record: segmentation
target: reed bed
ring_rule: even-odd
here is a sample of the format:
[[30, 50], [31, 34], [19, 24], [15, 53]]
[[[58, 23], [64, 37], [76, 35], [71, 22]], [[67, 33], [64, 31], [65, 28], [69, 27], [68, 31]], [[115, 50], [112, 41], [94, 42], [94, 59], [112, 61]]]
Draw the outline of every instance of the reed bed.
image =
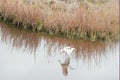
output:
[[105, 0], [100, 0], [100, 4], [99, 6], [98, 4], [99, 2], [96, 0], [95, 1], [93, 0], [70, 0], [71, 1], [61, 0], [63, 1], [55, 0], [54, 1], [48, 0], [45, 1], [43, 0], [0, 0], [0, 19], [4, 20], [6, 22], [11, 23], [19, 27], [21, 27], [25, 29], [29, 28], [33, 30], [34, 31], [43, 32], [47, 33], [51, 35], [61, 35], [69, 38], [80, 39], [95, 41], [102, 40], [117, 40], [119, 35], [119, 0], [109, 0], [111, 1]]

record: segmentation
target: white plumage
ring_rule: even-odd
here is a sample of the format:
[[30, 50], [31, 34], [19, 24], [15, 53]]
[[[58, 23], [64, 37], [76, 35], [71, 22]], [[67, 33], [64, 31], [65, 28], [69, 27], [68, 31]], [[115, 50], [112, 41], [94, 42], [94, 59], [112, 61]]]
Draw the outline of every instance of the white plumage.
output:
[[71, 54], [75, 49], [76, 48], [72, 48], [69, 46], [67, 47], [66, 47], [62, 50], [60, 51], [62, 52], [66, 52], [67, 54]]
[[75, 49], [76, 48], [73, 48], [69, 46], [68, 47], [64, 47], [61, 51], [59, 57], [59, 62], [63, 65], [69, 66], [71, 57], [72, 57], [72, 56], [71, 52], [72, 54]]

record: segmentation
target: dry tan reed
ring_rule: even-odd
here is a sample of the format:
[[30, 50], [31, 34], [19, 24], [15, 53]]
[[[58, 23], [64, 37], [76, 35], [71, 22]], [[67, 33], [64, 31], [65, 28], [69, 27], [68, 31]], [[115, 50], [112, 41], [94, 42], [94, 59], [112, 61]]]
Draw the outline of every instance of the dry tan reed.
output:
[[74, 5], [77, 5], [77, 7], [73, 8], [74, 7], [69, 8], [70, 6], [74, 6], [73, 5], [72, 3], [68, 2], [63, 2], [60, 4], [64, 4], [62, 8], [62, 6], [57, 7], [59, 0], [56, 1], [58, 2], [53, 1], [52, 5], [51, 2], [46, 2], [42, 0], [38, 1], [31, 0], [0, 0], [0, 9], [1, 19], [7, 22], [10, 22], [17, 25], [18, 26], [22, 26], [26, 29], [28, 27], [32, 28], [33, 30], [45, 32], [50, 34], [51, 35], [58, 34], [71, 38], [82, 38], [82, 39], [94, 41], [99, 40], [107, 40], [114, 39], [112, 40], [118, 39], [119, 29], [119, 10], [118, 6], [119, 6], [118, 2], [120, 1], [116, 0], [112, 0], [108, 1], [106, 0], [106, 4], [105, 4], [101, 6], [96, 4], [91, 3], [90, 4], [91, 0], [86, 2], [86, 0], [84, 2], [80, 3], [79, 0], [75, 0], [79, 3], [74, 2]]

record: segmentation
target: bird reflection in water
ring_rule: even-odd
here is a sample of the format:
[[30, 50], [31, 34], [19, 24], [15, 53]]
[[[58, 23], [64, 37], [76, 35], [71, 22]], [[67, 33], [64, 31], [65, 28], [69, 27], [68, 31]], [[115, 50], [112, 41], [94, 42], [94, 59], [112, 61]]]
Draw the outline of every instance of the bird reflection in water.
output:
[[70, 65], [71, 54], [72, 54], [75, 49], [76, 48], [66, 47], [62, 50], [61, 51], [59, 58], [59, 62], [62, 68], [63, 75], [66, 76], [68, 75], [68, 69], [73, 69]]

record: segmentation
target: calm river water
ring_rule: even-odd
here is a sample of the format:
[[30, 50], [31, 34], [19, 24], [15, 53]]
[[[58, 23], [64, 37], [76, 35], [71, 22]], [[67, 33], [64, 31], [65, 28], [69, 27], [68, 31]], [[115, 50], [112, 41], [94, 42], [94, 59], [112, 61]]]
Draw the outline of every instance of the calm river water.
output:
[[[69, 39], [61, 37], [53, 36], [47, 36], [47, 35], [29, 31], [19, 29], [9, 25], [9, 26], [1, 22], [0, 23], [0, 80], [119, 80], [119, 44], [118, 42], [110, 43], [105, 43], [100, 42], [92, 43], [88, 41], [76, 40]], [[75, 47], [75, 51], [73, 53], [69, 55], [70, 63], [71, 64], [63, 65], [58, 61], [66, 58], [64, 57], [66, 56], [60, 57], [60, 50], [67, 46]]]

